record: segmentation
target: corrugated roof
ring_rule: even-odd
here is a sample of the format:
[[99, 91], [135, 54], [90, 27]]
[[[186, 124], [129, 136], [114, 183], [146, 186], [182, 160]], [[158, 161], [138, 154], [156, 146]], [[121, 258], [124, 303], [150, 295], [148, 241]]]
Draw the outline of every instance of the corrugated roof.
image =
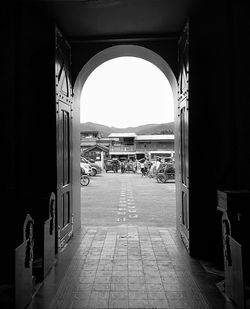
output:
[[138, 136], [134, 133], [112, 133], [107, 137], [111, 138], [116, 137], [134, 137]]
[[164, 134], [160, 135], [137, 135], [135, 139], [136, 141], [153, 140], [174, 140], [174, 134], [168, 134], [170, 135]]
[[109, 154], [112, 155], [126, 155], [124, 156], [129, 155], [134, 155], [137, 153], [135, 152], [130, 152], [128, 151], [124, 152], [126, 151], [122, 152], [116, 151], [118, 152], [114, 151], [110, 151]]
[[86, 152], [90, 151], [95, 148], [98, 148], [104, 151], [109, 151], [109, 148], [105, 146], [101, 145], [94, 145], [89, 147], [85, 149], [84, 148], [84, 152]]

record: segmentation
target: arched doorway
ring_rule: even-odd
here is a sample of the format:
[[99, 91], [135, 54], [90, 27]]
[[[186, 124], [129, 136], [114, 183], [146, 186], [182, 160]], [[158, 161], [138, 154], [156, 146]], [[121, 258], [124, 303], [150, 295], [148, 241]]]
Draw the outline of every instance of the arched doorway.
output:
[[[174, 101], [174, 114], [175, 120], [178, 118], [177, 85], [176, 77], [167, 62], [160, 56], [158, 54], [147, 48], [135, 45], [118, 45], [105, 49], [97, 54], [88, 61], [81, 70], [78, 75], [74, 87], [74, 109], [77, 116], [75, 119], [75, 126], [73, 126], [73, 147], [74, 151], [73, 160], [73, 170], [77, 171], [80, 160], [79, 132], [80, 114], [80, 102], [81, 94], [84, 84], [91, 73], [100, 65], [109, 60], [119, 57], [129, 56], [136, 57], [149, 61], [161, 70], [168, 80], [172, 89]], [[77, 175], [73, 177], [76, 181], [74, 181], [73, 189], [75, 197], [74, 201], [75, 217], [80, 218], [80, 192], [76, 191], [79, 190], [79, 173], [77, 182]], [[179, 176], [178, 171], [176, 174], [176, 204], [179, 200], [178, 196]], [[179, 154], [179, 143], [175, 143], [175, 153]], [[176, 159], [176, 167], [179, 167], [179, 157], [177, 154]], [[79, 218], [75, 224], [75, 228], [81, 224]], [[178, 132], [177, 121], [175, 121], [175, 131]], [[77, 125], [77, 120], [78, 122], [78, 128]]]

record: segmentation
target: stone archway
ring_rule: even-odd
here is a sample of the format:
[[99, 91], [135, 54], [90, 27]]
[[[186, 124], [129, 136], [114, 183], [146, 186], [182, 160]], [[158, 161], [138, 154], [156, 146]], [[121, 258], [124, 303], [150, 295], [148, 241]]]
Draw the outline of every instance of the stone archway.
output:
[[[177, 119], [178, 106], [177, 101], [177, 82], [174, 73], [166, 61], [156, 53], [149, 49], [138, 45], [118, 45], [105, 49], [94, 56], [83, 66], [76, 79], [74, 86], [74, 106], [73, 111], [74, 115], [73, 119], [74, 119], [72, 144], [73, 154], [73, 176], [72, 174], [73, 182], [73, 196], [75, 196], [73, 203], [74, 221], [74, 230], [81, 226], [80, 217], [80, 198], [79, 185], [80, 181], [79, 177], [80, 147], [79, 137], [80, 135], [80, 102], [81, 94], [84, 84], [91, 73], [100, 65], [109, 60], [120, 57], [126, 56], [137, 57], [150, 62], [160, 69], [169, 81], [172, 89], [174, 101], [174, 114], [175, 120]], [[175, 153], [178, 154], [178, 144], [175, 142]], [[178, 181], [176, 178], [176, 192], [178, 192]], [[179, 166], [178, 161], [178, 156], [176, 156], [176, 166]], [[176, 202], [178, 201], [178, 197], [176, 195]], [[178, 132], [177, 127], [174, 131]], [[175, 125], [176, 127], [177, 121], [175, 121]]]

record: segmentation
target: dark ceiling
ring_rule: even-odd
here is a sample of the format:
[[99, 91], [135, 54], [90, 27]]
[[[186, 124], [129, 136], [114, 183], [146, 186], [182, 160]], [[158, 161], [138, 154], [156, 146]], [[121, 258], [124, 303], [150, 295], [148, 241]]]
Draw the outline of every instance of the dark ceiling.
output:
[[116, 38], [129, 37], [127, 38], [140, 37], [169, 36], [175, 35], [181, 31], [185, 22], [188, 13], [190, 8], [190, 0], [32, 0], [38, 5], [39, 9], [45, 10], [58, 24], [67, 37], [71, 39]]

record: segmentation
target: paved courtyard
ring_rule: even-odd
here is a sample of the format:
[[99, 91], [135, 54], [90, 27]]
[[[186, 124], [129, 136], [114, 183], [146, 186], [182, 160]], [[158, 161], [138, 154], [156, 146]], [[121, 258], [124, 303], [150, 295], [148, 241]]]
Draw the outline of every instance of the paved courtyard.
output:
[[87, 187], [82, 187], [81, 191], [82, 219], [82, 224], [85, 226], [118, 226], [121, 224], [142, 226], [171, 227], [175, 226], [176, 218], [175, 189], [175, 183], [159, 183], [153, 178], [143, 177], [139, 174], [127, 173], [125, 174], [109, 172], [91, 178], [90, 183]]

